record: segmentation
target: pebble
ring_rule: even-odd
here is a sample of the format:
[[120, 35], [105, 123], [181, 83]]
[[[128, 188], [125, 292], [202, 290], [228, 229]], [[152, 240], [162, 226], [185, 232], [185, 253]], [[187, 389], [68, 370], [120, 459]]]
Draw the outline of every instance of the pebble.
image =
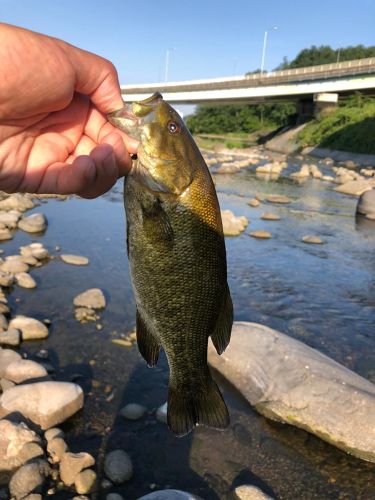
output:
[[280, 216], [276, 214], [268, 212], [267, 213], [263, 213], [261, 217], [262, 220], [275, 221], [276, 221], [280, 220]]
[[5, 261], [1, 264], [1, 269], [3, 272], [7, 272], [13, 274], [26, 272], [29, 270], [29, 266], [25, 263], [22, 261], [22, 257], [17, 255], [18, 256], [10, 256], [6, 257]]
[[84, 452], [76, 453], [67, 452], [62, 455], [60, 466], [60, 475], [61, 479], [65, 485], [70, 486], [75, 482], [77, 476], [82, 470], [92, 466], [95, 464], [95, 459], [88, 453]]
[[49, 333], [48, 328], [39, 320], [21, 315], [19, 315], [10, 320], [9, 328], [16, 328], [20, 330], [22, 334], [22, 339], [25, 340], [43, 339], [48, 337]]
[[292, 201], [289, 197], [282, 195], [267, 195], [266, 198], [267, 201], [271, 203], [288, 204], [292, 202]]
[[323, 242], [321, 238], [317, 236], [311, 235], [307, 235], [301, 238], [304, 243], [313, 244], [323, 244]]
[[75, 488], [78, 494], [82, 494], [91, 493], [94, 489], [96, 484], [97, 476], [95, 472], [91, 469], [85, 469], [79, 473], [76, 477], [75, 482]]
[[247, 204], [252, 207], [256, 207], [260, 205], [260, 201], [255, 198], [254, 198], [250, 200]]
[[95, 321], [101, 318], [96, 314], [95, 310], [91, 308], [81, 307], [77, 307], [74, 312], [76, 320], [82, 323], [85, 323], [89, 321]]
[[234, 494], [236, 499], [241, 500], [272, 500], [272, 497], [265, 494], [262, 490], [257, 487], [253, 485], [242, 485], [234, 489]]
[[14, 328], [12, 328], [6, 331], [0, 332], [0, 344], [2, 345], [17, 346], [20, 344], [21, 338], [21, 334], [19, 330]]
[[4, 377], [4, 375], [9, 364], [10, 364], [15, 361], [21, 360], [22, 358], [20, 354], [10, 349], [0, 349], [0, 378]]
[[29, 289], [35, 288], [37, 286], [36, 282], [33, 277], [29, 274], [25, 272], [20, 272], [22, 273], [16, 273], [15, 275], [15, 279], [18, 286]]
[[0, 270], [0, 286], [7, 287], [11, 286], [14, 282], [14, 275], [11, 273], [3, 271]]
[[111, 341], [113, 344], [120, 345], [126, 347], [132, 347], [133, 345], [132, 341], [131, 340], [123, 339], [111, 339]]
[[12, 477], [9, 484], [9, 489], [12, 496], [17, 500], [22, 500], [27, 494], [41, 492], [48, 476], [50, 472], [50, 468], [48, 464], [45, 460], [37, 460], [37, 461], [23, 465]]
[[131, 460], [129, 456], [125, 451], [119, 449], [111, 452], [106, 455], [104, 463], [104, 471], [107, 477], [115, 484], [121, 484], [128, 480], [132, 477], [133, 473], [133, 468]]
[[101, 309], [106, 307], [106, 301], [103, 292], [97, 288], [92, 288], [94, 289], [89, 289], [75, 297], [73, 301], [75, 307], [87, 307], [93, 309]]
[[0, 241], [5, 241], [9, 240], [13, 238], [13, 233], [7, 228], [1, 228], [0, 231]]
[[138, 500], [202, 500], [202, 498], [184, 491], [172, 489], [164, 489], [166, 490], [161, 490], [150, 493], [139, 498]]
[[62, 254], [61, 256], [61, 260], [66, 263], [69, 264], [80, 266], [87, 265], [89, 264], [89, 259], [86, 257], [77, 255], [67, 254]]
[[40, 349], [35, 355], [38, 359], [40, 359], [44, 360], [49, 359], [49, 355], [48, 350], [44, 349]]
[[42, 232], [46, 229], [47, 225], [47, 221], [43, 213], [35, 213], [31, 215], [24, 217], [18, 221], [18, 227], [22, 230], [29, 233], [38, 233]]
[[264, 230], [256, 230], [251, 232], [248, 234], [252, 237], [260, 239], [268, 239], [272, 238], [272, 234], [268, 231]]
[[[33, 430], [29, 429], [24, 422], [17, 424], [4, 419], [0, 421], [0, 472], [8, 471], [12, 471], [19, 467], [31, 459], [40, 456], [40, 449], [43, 456], [43, 451], [40, 446], [41, 442], [40, 438]], [[34, 445], [31, 447], [28, 445]]]
[[167, 423], [167, 410], [168, 406], [167, 402], [166, 402], [157, 409], [156, 414], [156, 418], [159, 422], [163, 423]]
[[3, 376], [7, 379], [19, 384], [27, 380], [35, 379], [39, 378], [46, 377], [48, 374], [47, 370], [41, 365], [33, 361], [25, 359], [14, 361], [8, 365]]
[[137, 420], [141, 418], [146, 414], [147, 408], [144, 406], [140, 405], [136, 403], [129, 403], [120, 410], [119, 414], [123, 417], [130, 420]]
[[16, 386], [6, 391], [0, 398], [0, 419], [11, 413], [18, 412], [39, 426], [44, 430], [63, 422], [83, 407], [83, 391], [77, 384], [66, 382], [44, 381], [29, 384]]
[[64, 454], [68, 451], [68, 447], [65, 441], [60, 437], [56, 437], [53, 439], [48, 440], [47, 445], [47, 451], [51, 457], [54, 464], [55, 463], [59, 463], [61, 460]]

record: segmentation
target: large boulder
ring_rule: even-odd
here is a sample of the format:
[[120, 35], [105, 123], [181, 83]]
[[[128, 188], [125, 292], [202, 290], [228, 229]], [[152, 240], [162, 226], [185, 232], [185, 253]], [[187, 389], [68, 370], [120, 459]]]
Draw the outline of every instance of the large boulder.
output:
[[375, 420], [369, 416], [375, 415], [375, 385], [314, 349], [286, 335], [265, 326], [253, 323], [237, 322], [233, 328], [231, 342], [226, 351], [219, 357], [210, 343], [209, 350], [209, 363], [229, 380], [259, 412], [267, 417], [302, 428], [318, 436], [322, 439], [360, 458], [375, 462]]
[[12, 471], [19, 467], [28, 461], [39, 456], [43, 455], [43, 451], [41, 447], [41, 439], [36, 433], [28, 428], [25, 423], [21, 423], [17, 424], [5, 419], [0, 420], [0, 472], [8, 471]]
[[367, 216], [375, 216], [375, 189], [365, 191], [360, 197], [357, 204], [356, 210], [357, 214], [359, 214]]

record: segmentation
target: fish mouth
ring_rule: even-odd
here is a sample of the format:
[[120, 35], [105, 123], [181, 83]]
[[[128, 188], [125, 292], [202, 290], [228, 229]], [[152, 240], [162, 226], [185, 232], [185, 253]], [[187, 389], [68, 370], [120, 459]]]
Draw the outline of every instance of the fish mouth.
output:
[[132, 103], [125, 103], [122, 108], [107, 115], [108, 121], [113, 125], [121, 130], [136, 140], [141, 140], [142, 129], [145, 124], [153, 121], [154, 113], [157, 106], [163, 99], [162, 95], [158, 91], [149, 97], [141, 101], [136, 101]]

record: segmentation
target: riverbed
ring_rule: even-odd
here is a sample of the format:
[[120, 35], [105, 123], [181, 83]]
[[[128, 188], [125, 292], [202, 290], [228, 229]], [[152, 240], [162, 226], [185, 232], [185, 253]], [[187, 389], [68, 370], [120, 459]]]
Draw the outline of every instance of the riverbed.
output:
[[[57, 380], [73, 380], [82, 386], [86, 396], [84, 410], [63, 425], [71, 451], [88, 451], [96, 457], [100, 472], [104, 453], [120, 447], [128, 452], [134, 464], [134, 477], [124, 485], [100, 491], [98, 498], [104, 498], [107, 492], [118, 492], [128, 499], [134, 499], [155, 489], [172, 488], [188, 491], [208, 500], [227, 498], [234, 487], [243, 484], [255, 484], [272, 496], [281, 499], [367, 499], [375, 497], [374, 465], [354, 458], [302, 430], [272, 422], [257, 414], [238, 393], [216, 373], [231, 415], [231, 426], [223, 432], [199, 428], [187, 437], [176, 439], [155, 417], [155, 410], [166, 401], [168, 376], [167, 364], [163, 355], [155, 369], [148, 369], [135, 347], [123, 347], [110, 341], [132, 331], [135, 323], [135, 305], [131, 287], [125, 248], [125, 223], [121, 180], [108, 194], [96, 200], [69, 199], [65, 201], [51, 199], [30, 212], [44, 212], [49, 222], [46, 234], [36, 237], [18, 231], [13, 240], [0, 244], [6, 255], [17, 253], [19, 246], [35, 241], [42, 241], [52, 254], [68, 253], [88, 256], [90, 265], [82, 267], [68, 265], [57, 259], [31, 272], [38, 284], [35, 290], [15, 289], [9, 300], [13, 313], [51, 319], [50, 337], [43, 342], [23, 343], [22, 348], [31, 357], [40, 349], [48, 349]], [[235, 174], [213, 174], [221, 206], [249, 219], [250, 225], [239, 237], [226, 238], [229, 282], [235, 307], [235, 319], [261, 323], [290, 335], [319, 350], [375, 383], [375, 230], [357, 226], [354, 215], [357, 198], [333, 192], [331, 184], [313, 178], [299, 184], [285, 175], [273, 181], [257, 177], [252, 169], [243, 169]], [[107, 305], [99, 321], [81, 324], [75, 320], [72, 300], [77, 294], [91, 287], [100, 287], [106, 295]], [[139, 421], [128, 421], [118, 415], [120, 409], [129, 402], [141, 403], [148, 408], [148, 415]], [[257, 207], [251, 207], [246, 203], [256, 195], [262, 200], [267, 194], [283, 194], [291, 198], [291, 204], [279, 205], [263, 202]], [[249, 231], [264, 229], [272, 233], [272, 239], [260, 240], [249, 237]], [[309, 245], [300, 240], [307, 234], [318, 235], [323, 241], [323, 245]], [[265, 221], [260, 218], [263, 212], [272, 212], [280, 216], [280, 221]], [[53, 498], [67, 499], [73, 496], [64, 489]]]

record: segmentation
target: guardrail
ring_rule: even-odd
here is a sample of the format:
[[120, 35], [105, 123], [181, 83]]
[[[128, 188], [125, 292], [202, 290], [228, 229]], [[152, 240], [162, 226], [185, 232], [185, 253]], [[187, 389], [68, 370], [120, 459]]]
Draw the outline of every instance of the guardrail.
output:
[[121, 87], [124, 93], [151, 93], [157, 90], [161, 92], [187, 92], [197, 90], [210, 90], [229, 89], [275, 85], [283, 83], [288, 83], [337, 78], [341, 78], [349, 76], [356, 76], [368, 74], [375, 74], [375, 57], [336, 63], [326, 64], [301, 68], [283, 70], [264, 73], [256, 73], [244, 76], [228, 78], [219, 78], [208, 80], [195, 80], [183, 82], [154, 83], [150, 84], [132, 85], [125, 85]]

